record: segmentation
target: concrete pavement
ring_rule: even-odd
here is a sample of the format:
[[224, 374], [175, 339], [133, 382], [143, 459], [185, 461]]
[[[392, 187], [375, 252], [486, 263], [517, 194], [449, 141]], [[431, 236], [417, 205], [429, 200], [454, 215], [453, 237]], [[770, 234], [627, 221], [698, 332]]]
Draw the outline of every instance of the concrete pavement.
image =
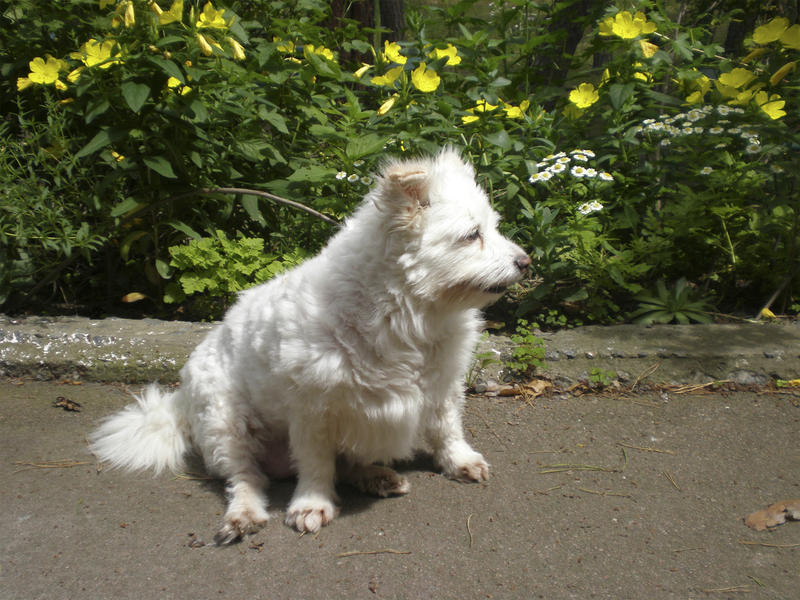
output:
[[[485, 484], [460, 484], [435, 473], [427, 456], [400, 467], [413, 485], [407, 497], [377, 500], [342, 487], [342, 514], [317, 535], [300, 536], [281, 522], [294, 482], [275, 482], [270, 491], [272, 520], [264, 530], [229, 548], [210, 545], [225, 506], [222, 485], [198, 474], [182, 478], [101, 470], [88, 452], [84, 438], [100, 419], [130, 401], [125, 386], [93, 383], [78, 385], [8, 380], [0, 385], [0, 531], [0, 599], [284, 598], [422, 598], [675, 599], [700, 598], [795, 599], [800, 588], [800, 523], [788, 523], [771, 532], [754, 532], [743, 524], [745, 515], [778, 500], [800, 498], [800, 454], [796, 451], [800, 424], [800, 398], [789, 394], [753, 393], [682, 395], [665, 390], [633, 394], [571, 396], [562, 394], [527, 402], [520, 398], [475, 396], [470, 398], [465, 419], [471, 441], [491, 462], [494, 476]], [[81, 403], [80, 413], [53, 406], [59, 396]]]

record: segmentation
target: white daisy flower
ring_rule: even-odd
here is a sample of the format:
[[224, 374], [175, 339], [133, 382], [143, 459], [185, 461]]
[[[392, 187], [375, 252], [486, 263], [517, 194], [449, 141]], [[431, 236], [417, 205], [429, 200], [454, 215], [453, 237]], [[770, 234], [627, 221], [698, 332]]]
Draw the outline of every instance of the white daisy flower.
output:
[[563, 163], [558, 163], [551, 165], [548, 169], [548, 171], [554, 174], [560, 173], [564, 171], [566, 169], [566, 165]]
[[603, 209], [603, 206], [599, 201], [595, 200], [591, 202], [590, 201], [589, 206], [592, 211], [599, 211]]
[[727, 131], [731, 134], [736, 135], [741, 133], [741, 129], [737, 127], [735, 127], [730, 129]]
[[708, 175], [713, 172], [713, 168], [709, 166], [705, 166], [700, 170], [700, 174], [703, 175]]
[[751, 142], [751, 143], [746, 146], [745, 151], [749, 154], [755, 154], [760, 152], [761, 151], [760, 144]]
[[693, 128], [693, 132], [696, 134], [702, 134], [704, 130], [704, 128], [700, 126], [697, 126]]
[[347, 181], [351, 183], [353, 183], [359, 181], [360, 177], [356, 174], [352, 174], [347, 177]]
[[588, 178], [592, 178], [596, 177], [598, 173], [596, 169], [592, 168], [587, 168], [585, 171], [584, 176]]
[[775, 174], [780, 174], [784, 172], [784, 169], [778, 165], [771, 165], [770, 167], [770, 171]]
[[716, 109], [719, 115], [726, 116], [731, 112], [731, 107], [730, 107], [726, 105], [721, 105], [716, 108]]
[[542, 181], [547, 181], [551, 179], [553, 175], [550, 171], [544, 171], [540, 173], [540, 177], [539, 180]]
[[585, 176], [586, 174], [586, 169], [581, 166], [577, 165], [572, 168], [570, 172], [574, 177], [581, 178]]
[[370, 176], [362, 176], [360, 179], [361, 183], [368, 186], [372, 184], [373, 180], [374, 179]]
[[556, 161], [556, 163], [566, 164], [570, 162], [570, 158], [565, 156], [561, 157], [559, 157]]
[[364, 164], [364, 160], [359, 159], [359, 160], [354, 161], [353, 166], [355, 167], [359, 167], [363, 165]]
[[531, 175], [529, 178], [529, 183], [535, 183], [541, 181], [546, 181], [545, 174], [552, 176], [548, 171], [541, 171]]
[[709, 128], [708, 132], [713, 135], [717, 135], [725, 131], [724, 130], [723, 128], [718, 126], [714, 126], [714, 127]]
[[573, 157], [576, 161], [584, 162], [588, 162], [588, 158], [586, 155], [582, 154], [574, 154]]
[[671, 140], [669, 138], [665, 138], [660, 141], [660, 145], [664, 147], [668, 146], [671, 144]]
[[653, 123], [655, 123], [655, 119], [649, 118], [642, 121], [643, 126], [644, 125], [649, 125]]
[[347, 177], [347, 173], [344, 171], [339, 171], [335, 176], [337, 180], [342, 180], [346, 178]]
[[603, 181], [613, 181], [614, 179], [612, 175], [610, 173], [606, 172], [600, 172], [598, 176], [599, 179]]
[[578, 208], [578, 211], [583, 215], [587, 215], [591, 213], [592, 211], [592, 207], [591, 209], [589, 202], [581, 204]]

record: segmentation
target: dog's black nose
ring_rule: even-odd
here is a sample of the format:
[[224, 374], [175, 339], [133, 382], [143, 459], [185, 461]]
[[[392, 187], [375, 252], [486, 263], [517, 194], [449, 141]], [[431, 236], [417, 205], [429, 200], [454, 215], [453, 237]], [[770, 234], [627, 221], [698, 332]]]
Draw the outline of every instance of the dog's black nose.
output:
[[514, 263], [520, 271], [524, 271], [526, 269], [531, 266], [531, 258], [526, 254], [521, 254], [514, 259]]
[[514, 259], [514, 263], [520, 271], [524, 271], [531, 265], [531, 260], [529, 256], [523, 254], [518, 256]]

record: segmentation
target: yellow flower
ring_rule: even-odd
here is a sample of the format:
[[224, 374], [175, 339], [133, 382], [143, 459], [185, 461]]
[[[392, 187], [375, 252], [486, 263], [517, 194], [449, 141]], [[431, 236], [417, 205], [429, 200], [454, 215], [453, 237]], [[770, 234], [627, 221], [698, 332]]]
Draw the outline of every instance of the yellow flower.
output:
[[530, 104], [529, 100], [525, 100], [518, 105], [520, 106], [506, 105], [502, 108], [504, 109], [507, 118], [516, 119], [520, 119], [524, 117], [524, 112], [529, 108]]
[[499, 106], [490, 104], [484, 99], [477, 102], [475, 107], [466, 111], [472, 114], [462, 117], [462, 123], [467, 124], [479, 120], [479, 116], [475, 115], [476, 111], [481, 113], [490, 112], [496, 110]]
[[406, 64], [407, 58], [400, 53], [401, 47], [398, 43], [394, 42], [389, 42], [387, 39], [384, 44], [384, 56], [392, 62], [402, 65]]
[[436, 48], [428, 55], [436, 59], [441, 59], [447, 57], [446, 65], [453, 66], [460, 64], [462, 60], [460, 56], [458, 56], [458, 51], [456, 47], [449, 43], [446, 48], [442, 49]]
[[782, 45], [796, 50], [800, 50], [800, 24], [795, 24], [786, 29], [781, 35], [779, 39]]
[[401, 74], [403, 71], [403, 67], [399, 66], [388, 70], [384, 75], [371, 78], [371, 83], [376, 85], [383, 86], [392, 86]]
[[99, 7], [101, 10], [109, 6], [109, 5], [113, 5], [115, 4], [117, 0], [99, 0]]
[[608, 17], [601, 22], [599, 28], [599, 34], [606, 36], [615, 35], [623, 39], [634, 39], [640, 35], [652, 33], [656, 31], [656, 27], [655, 23], [647, 21], [643, 12], [637, 12], [633, 15], [628, 11], [622, 11], [617, 13], [614, 17]]
[[70, 53], [70, 57], [81, 61], [88, 67], [98, 66], [102, 69], [107, 69], [113, 64], [117, 64], [122, 61], [116, 58], [120, 56], [118, 52], [112, 60], [112, 50], [117, 43], [113, 40], [108, 40], [101, 42], [91, 38], [81, 46], [80, 51]]
[[286, 53], [294, 53], [296, 47], [293, 41], [284, 42], [279, 38], [273, 36], [273, 42], [281, 42], [276, 48], [279, 52]]
[[441, 79], [436, 72], [427, 68], [426, 63], [422, 62], [418, 67], [411, 72], [411, 80], [413, 85], [419, 90], [426, 93], [432, 92], [436, 90], [440, 84]]
[[704, 95], [705, 95], [702, 91], [698, 90], [690, 94], [686, 99], [686, 104], [702, 104], [704, 101]]
[[793, 61], [786, 64], [775, 72], [770, 78], [769, 82], [771, 86], [775, 86], [790, 72], [794, 69], [796, 65], [796, 61]]
[[329, 49], [323, 46], [316, 47], [311, 44], [307, 44], [306, 47], [309, 52], [322, 56], [327, 59], [333, 61], [335, 60], [333, 52]]
[[231, 37], [226, 37], [225, 40], [231, 45], [233, 52], [233, 56], [234, 60], [245, 60], [245, 55], [243, 46], [237, 41]]
[[125, 156], [120, 154], [113, 150], [111, 152], [112, 157], [118, 162], [124, 161], [125, 157]]
[[789, 20], [784, 17], [776, 17], [767, 23], [756, 28], [753, 34], [753, 41], [758, 44], [763, 45], [779, 40], [781, 36], [789, 27]]
[[183, 10], [183, 0], [175, 0], [168, 11], [162, 11], [155, 2], [152, 2], [150, 6], [158, 16], [160, 25], [164, 25], [175, 22], [181, 22]]
[[[39, 57], [34, 58], [29, 64], [30, 72], [27, 79], [34, 83], [45, 85], [53, 84], [58, 90], [65, 90], [66, 86], [59, 78], [59, 73], [67, 68], [67, 64], [64, 60], [56, 59], [47, 53], [46, 60]], [[18, 79], [18, 90], [29, 86], [23, 80], [23, 87], [20, 88], [20, 82]]]
[[78, 81], [80, 77], [82, 72], [86, 68], [83, 66], [79, 66], [73, 70], [67, 75], [67, 79], [70, 83], [74, 83]]
[[783, 109], [785, 105], [785, 101], [777, 94], [770, 96], [764, 91], [760, 91], [755, 94], [754, 100], [759, 107], [763, 111], [773, 120], [780, 118], [786, 115], [786, 113]]
[[645, 58], [649, 58], [653, 56], [657, 52], [659, 48], [658, 46], [645, 40], [639, 40], [640, 47]]
[[723, 85], [735, 88], [741, 88], [745, 86], [755, 79], [755, 75], [747, 69], [739, 68], [734, 68], [729, 72], [721, 74], [718, 81]]
[[123, 20], [125, 27], [132, 27], [135, 23], [135, 15], [134, 6], [132, 0], [126, 0], [124, 16]]
[[599, 94], [591, 83], [581, 83], [578, 87], [570, 92], [569, 97], [570, 101], [578, 108], [582, 109], [587, 108], [599, 100]]
[[380, 116], [385, 115], [392, 108], [395, 103], [397, 99], [397, 95], [395, 94], [383, 103], [378, 110], [377, 113]]
[[216, 10], [211, 2], [207, 2], [202, 11], [196, 24], [196, 28], [207, 28], [226, 29], [230, 26], [223, 18], [225, 11], [224, 9]]
[[753, 60], [758, 58], [768, 52], [770, 50], [766, 48], [755, 48], [747, 55], [740, 61], [745, 64]]
[[204, 55], [209, 56], [213, 55], [213, 49], [209, 42], [203, 34], [197, 32], [196, 38], [200, 46], [201, 51]]
[[354, 76], [358, 79], [359, 79], [373, 66], [365, 63], [362, 63], [362, 65], [355, 73], [354, 71]]
[[184, 95], [190, 92], [191, 88], [185, 85], [178, 79], [174, 77], [168, 77], [167, 84], [168, 88], [178, 91], [179, 95]]
[[21, 77], [17, 79], [17, 88], [19, 92], [35, 84], [29, 77]]
[[[645, 71], [640, 71], [638, 70], [634, 72], [633, 77], [642, 81], [648, 82], [652, 81], [652, 76], [649, 72]], [[634, 63], [634, 68], [638, 69], [646, 66], [639, 62]]]

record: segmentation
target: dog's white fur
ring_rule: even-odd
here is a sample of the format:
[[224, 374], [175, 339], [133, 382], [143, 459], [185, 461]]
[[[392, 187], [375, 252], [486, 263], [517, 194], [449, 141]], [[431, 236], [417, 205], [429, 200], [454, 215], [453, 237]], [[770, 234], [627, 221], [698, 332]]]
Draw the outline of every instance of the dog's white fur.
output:
[[100, 460], [128, 469], [180, 470], [189, 449], [199, 451], [209, 472], [226, 480], [229, 503], [216, 541], [225, 544], [264, 525], [267, 520], [266, 476], [298, 475], [297, 487], [285, 520], [300, 531], [316, 531], [336, 516], [335, 475], [379, 496], [407, 493], [408, 481], [387, 467], [374, 464], [407, 457], [425, 440], [444, 473], [459, 480], [480, 481], [488, 478], [489, 465], [464, 439], [461, 422], [464, 377], [479, 330], [479, 308], [497, 299], [505, 287], [519, 279], [531, 261], [521, 249], [497, 232], [498, 217], [475, 180], [473, 169], [449, 148], [433, 158], [388, 163], [365, 200], [318, 256], [269, 282], [244, 292], [222, 321], [193, 352], [181, 372], [182, 387], [169, 394], [151, 385], [133, 404], [107, 419], [91, 437], [91, 448]]

